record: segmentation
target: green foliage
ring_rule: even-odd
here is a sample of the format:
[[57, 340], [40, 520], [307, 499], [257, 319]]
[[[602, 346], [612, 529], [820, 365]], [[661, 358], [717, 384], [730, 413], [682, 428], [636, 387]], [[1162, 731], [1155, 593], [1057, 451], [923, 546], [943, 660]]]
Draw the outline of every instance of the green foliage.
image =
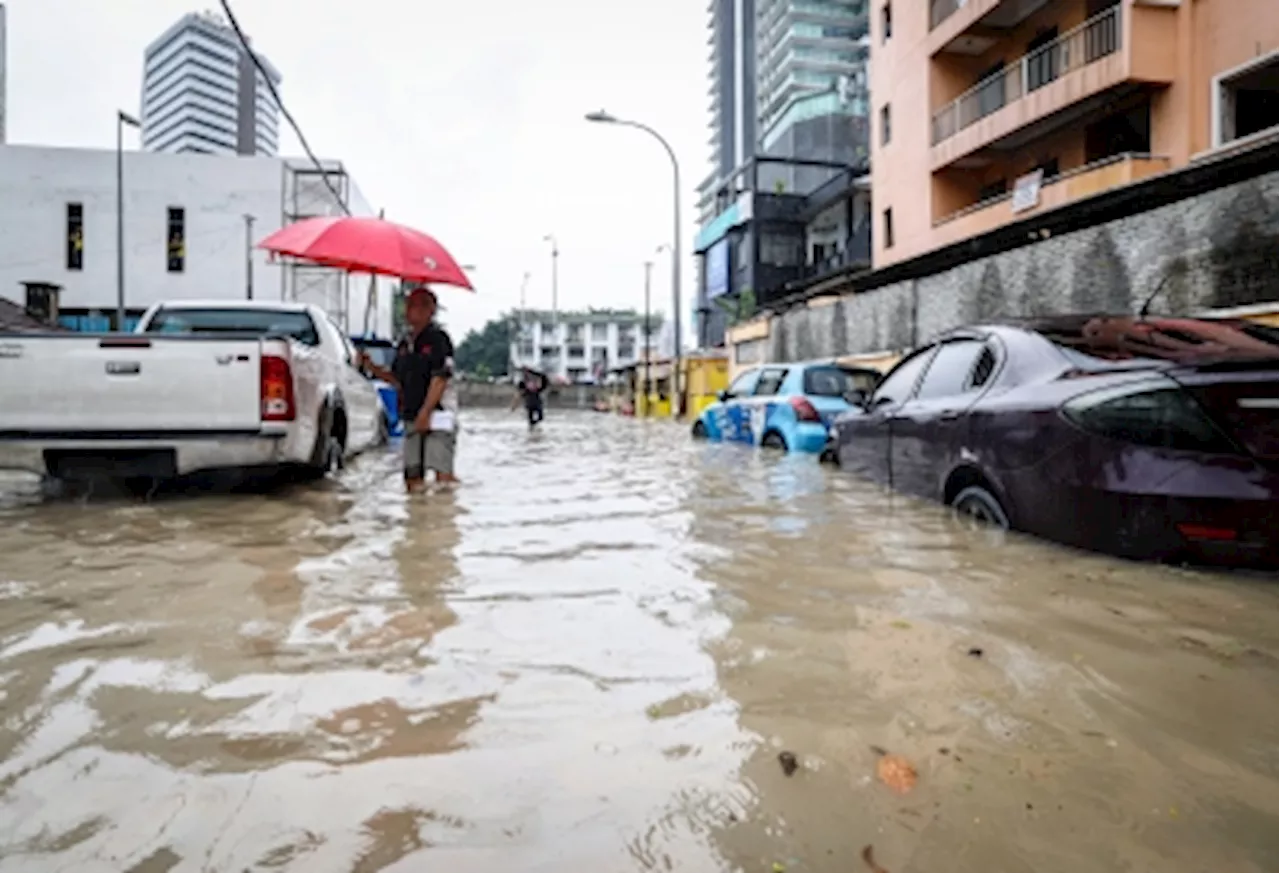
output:
[[506, 373], [509, 363], [510, 345], [515, 333], [512, 319], [505, 314], [487, 322], [479, 331], [471, 330], [457, 347], [455, 354], [455, 364], [460, 371], [486, 377], [490, 375]]
[[756, 304], [754, 292], [749, 287], [744, 289], [736, 295], [717, 298], [715, 302], [726, 314], [731, 325], [740, 323], [753, 317], [756, 313]]

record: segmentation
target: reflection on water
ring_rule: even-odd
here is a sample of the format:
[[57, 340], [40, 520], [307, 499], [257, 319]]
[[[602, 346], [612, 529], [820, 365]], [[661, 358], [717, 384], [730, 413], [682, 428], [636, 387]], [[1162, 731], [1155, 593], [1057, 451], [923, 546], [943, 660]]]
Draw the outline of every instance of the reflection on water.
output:
[[[1121, 563], [959, 525], [938, 508], [882, 493], [803, 458], [772, 458], [732, 447], [693, 445], [682, 429], [591, 414], [556, 416], [535, 436], [512, 418], [473, 414], [460, 441], [462, 489], [410, 500], [401, 495], [394, 455], [364, 459], [335, 483], [268, 494], [133, 502], [50, 502], [19, 486], [0, 490], [0, 871], [630, 871], [845, 871], [863, 869], [863, 846], [892, 871], [1275, 870], [1277, 803], [1276, 587], [1266, 582]], [[898, 796], [875, 778], [883, 753], [905, 756], [919, 773], [914, 789]], [[790, 776], [778, 762], [784, 750], [800, 765]]]

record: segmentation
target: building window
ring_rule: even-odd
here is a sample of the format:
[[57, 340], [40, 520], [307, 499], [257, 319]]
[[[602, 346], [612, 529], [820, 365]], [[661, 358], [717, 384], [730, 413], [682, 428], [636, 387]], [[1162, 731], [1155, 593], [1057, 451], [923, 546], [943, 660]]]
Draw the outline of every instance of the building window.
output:
[[592, 340], [602, 342], [608, 340], [608, 324], [592, 324], [591, 329], [591, 336]]
[[890, 143], [891, 139], [891, 112], [889, 104], [885, 104], [881, 109], [880, 114], [881, 138], [882, 145], [886, 145]]
[[83, 249], [84, 245], [83, 222], [83, 207], [81, 203], [66, 203], [66, 269], [70, 271], [83, 271]]
[[894, 238], [893, 215], [892, 208], [888, 208], [883, 211], [884, 248], [891, 248], [894, 244]]
[[1057, 177], [1060, 173], [1059, 162], [1056, 156], [1051, 158], [1046, 158], [1034, 167], [1032, 171], [1039, 170], [1042, 172], [1042, 180], [1046, 182]]
[[892, 6], [891, 2], [885, 2], [881, 9], [881, 20], [882, 42], [886, 42], [892, 37]]
[[185, 210], [180, 207], [170, 207], [168, 211], [167, 228], [167, 270], [171, 273], [180, 273], [185, 271]]
[[1277, 90], [1278, 54], [1274, 53], [1219, 75], [1213, 81], [1212, 101], [1214, 110], [1212, 121], [1212, 144], [1216, 147], [1277, 127], [1278, 121]]

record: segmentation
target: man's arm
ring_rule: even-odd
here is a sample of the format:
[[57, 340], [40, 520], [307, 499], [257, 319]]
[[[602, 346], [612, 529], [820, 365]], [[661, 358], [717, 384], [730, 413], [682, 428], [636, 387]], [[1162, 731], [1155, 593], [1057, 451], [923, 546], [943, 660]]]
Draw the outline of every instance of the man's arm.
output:
[[394, 386], [397, 390], [401, 390], [401, 385], [399, 380], [391, 369], [379, 366], [366, 356], [364, 362], [368, 371], [376, 377]]

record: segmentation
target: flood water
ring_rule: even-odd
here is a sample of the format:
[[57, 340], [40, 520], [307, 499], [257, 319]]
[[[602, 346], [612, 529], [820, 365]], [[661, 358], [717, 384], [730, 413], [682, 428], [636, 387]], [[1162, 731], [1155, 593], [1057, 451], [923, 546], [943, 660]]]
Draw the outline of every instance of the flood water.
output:
[[[553, 411], [542, 433], [530, 435], [516, 416], [474, 412], [464, 419], [456, 493], [406, 500], [392, 453], [363, 459], [332, 482], [268, 493], [151, 500], [44, 501], [10, 488], [0, 506], [0, 871], [311, 871], [802, 872], [867, 870], [865, 845], [887, 873], [1103, 873], [1107, 871], [1274, 871], [1277, 866], [1277, 595], [1274, 580], [1129, 564], [965, 526], [938, 507], [886, 494], [807, 459], [690, 443], [683, 427]], [[877, 777], [884, 752], [908, 759], [919, 778], [901, 795]], [[800, 766], [788, 777], [778, 759], [787, 750]]]

